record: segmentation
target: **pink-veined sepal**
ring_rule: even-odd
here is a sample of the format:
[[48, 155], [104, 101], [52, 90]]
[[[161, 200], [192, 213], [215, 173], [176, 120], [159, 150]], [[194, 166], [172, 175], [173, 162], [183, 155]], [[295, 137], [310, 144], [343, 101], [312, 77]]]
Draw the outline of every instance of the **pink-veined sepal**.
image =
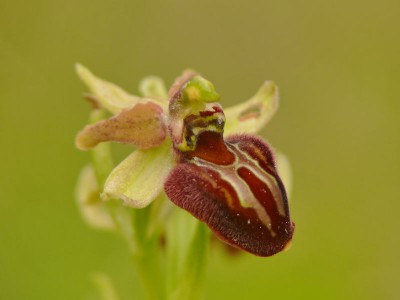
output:
[[145, 103], [139, 103], [131, 108], [123, 110], [115, 116], [105, 120], [100, 121], [94, 124], [88, 125], [81, 131], [78, 134], [76, 138], [76, 146], [82, 150], [87, 150], [95, 147], [99, 142], [112, 141], [133, 145], [141, 149], [146, 149], [161, 145], [166, 137], [167, 131], [162, 108], [156, 104], [150, 101]]

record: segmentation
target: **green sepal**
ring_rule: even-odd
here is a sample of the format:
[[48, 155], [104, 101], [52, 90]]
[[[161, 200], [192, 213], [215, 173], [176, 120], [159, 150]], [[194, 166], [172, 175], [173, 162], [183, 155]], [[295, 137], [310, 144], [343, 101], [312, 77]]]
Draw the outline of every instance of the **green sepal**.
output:
[[165, 108], [165, 101], [161, 101], [156, 99], [144, 99], [140, 97], [132, 95], [128, 93], [120, 87], [112, 83], [102, 79], [96, 76], [88, 69], [82, 65], [76, 63], [76, 71], [81, 80], [86, 84], [89, 89], [91, 93], [91, 99], [96, 101], [97, 105], [103, 107], [112, 113], [117, 114], [121, 112], [122, 110], [133, 107], [136, 103], [151, 101]]
[[171, 145], [170, 141], [166, 141], [161, 146], [146, 150], [136, 150], [116, 167], [109, 176], [106, 181], [102, 198], [106, 200], [114, 198], [123, 200], [124, 204], [136, 208], [143, 208], [150, 204], [159, 194], [162, 191], [164, 182], [170, 170], [175, 163], [172, 156], [171, 149]]

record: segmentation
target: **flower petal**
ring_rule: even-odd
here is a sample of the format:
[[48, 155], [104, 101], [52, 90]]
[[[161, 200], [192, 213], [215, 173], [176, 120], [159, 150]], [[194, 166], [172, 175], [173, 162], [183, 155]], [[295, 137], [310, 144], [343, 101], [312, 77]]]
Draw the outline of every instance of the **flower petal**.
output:
[[159, 147], [146, 150], [137, 150], [117, 166], [112, 172], [106, 181], [104, 192], [101, 197], [106, 200], [113, 198], [122, 199], [126, 205], [137, 208], [142, 208], [148, 205], [156, 198], [163, 188], [163, 184], [170, 170], [175, 163], [172, 157], [171, 150], [171, 146], [170, 142], [166, 142]]
[[168, 95], [164, 82], [160, 77], [154, 76], [150, 76], [143, 78], [139, 85], [139, 89], [141, 93], [143, 96], [153, 98], [165, 102], [165, 105], [168, 105]]
[[224, 131], [225, 135], [236, 133], [256, 133], [266, 125], [275, 113], [278, 107], [278, 87], [271, 81], [266, 81], [251, 99], [235, 106], [224, 109], [226, 120], [225, 130]]
[[160, 145], [165, 140], [166, 134], [166, 126], [163, 119], [163, 112], [161, 107], [151, 102], [144, 103], [146, 104], [138, 103], [132, 108], [123, 110], [121, 113], [109, 119], [100, 121], [92, 125], [88, 125], [77, 135], [76, 142], [77, 147], [82, 150], [87, 150], [95, 147], [98, 143], [106, 141], [114, 141], [134, 145], [142, 149], [146, 149]]
[[[236, 135], [228, 138], [226, 144], [233, 158], [225, 159], [220, 158], [216, 160], [206, 152], [201, 156], [197, 152], [195, 157], [177, 165], [171, 172], [164, 185], [166, 193], [172, 202], [189, 212], [201, 221], [207, 224], [214, 233], [222, 240], [231, 245], [260, 256], [270, 256], [284, 250], [291, 240], [295, 224], [291, 222], [285, 189], [276, 171], [274, 160], [270, 147], [260, 138], [249, 135]], [[212, 150], [216, 145], [210, 144]]]
[[87, 224], [95, 228], [99, 229], [110, 230], [114, 229], [114, 223], [110, 214], [109, 213], [105, 203], [101, 201], [99, 189], [93, 168], [89, 165], [82, 169], [81, 173], [79, 177], [76, 192], [76, 198], [79, 209], [83, 218]]

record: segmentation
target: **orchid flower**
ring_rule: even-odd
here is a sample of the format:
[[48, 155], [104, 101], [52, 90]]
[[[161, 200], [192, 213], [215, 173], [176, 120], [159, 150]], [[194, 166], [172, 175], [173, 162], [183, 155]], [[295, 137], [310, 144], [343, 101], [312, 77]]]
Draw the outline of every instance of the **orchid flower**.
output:
[[278, 89], [272, 81], [266, 81], [254, 96], [239, 105], [224, 109], [219, 102], [220, 97], [212, 83], [193, 71], [186, 71], [174, 83], [167, 94], [161, 79], [154, 77], [145, 78], [140, 85], [142, 97], [130, 95], [119, 87], [95, 76], [85, 67], [77, 65], [77, 73], [90, 90], [92, 100], [99, 106], [109, 111], [113, 116], [85, 127], [76, 136], [76, 146], [82, 150], [91, 149], [101, 143], [111, 141], [133, 145], [136, 149], [111, 172], [104, 184], [104, 189], [101, 193], [102, 200], [121, 199], [125, 205], [135, 208], [145, 208], [163, 192], [177, 206], [187, 211], [210, 228], [217, 237], [227, 244], [259, 256], [271, 256], [287, 248], [290, 244], [294, 229], [290, 216], [287, 192], [290, 188], [290, 169], [287, 161], [283, 155], [274, 153], [270, 145], [255, 134], [268, 123], [278, 107]]

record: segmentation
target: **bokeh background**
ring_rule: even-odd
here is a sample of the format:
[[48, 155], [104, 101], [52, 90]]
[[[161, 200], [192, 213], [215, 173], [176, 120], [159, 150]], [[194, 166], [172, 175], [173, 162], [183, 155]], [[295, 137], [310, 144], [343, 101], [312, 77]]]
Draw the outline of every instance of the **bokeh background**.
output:
[[207, 299], [400, 299], [400, 236], [399, 232], [400, 116], [400, 2], [396, 0], [366, 1], [357, 0], [319, 1], [252, 0], [244, 1], [121, 1], [0, 0], [0, 299], [96, 299], [90, 276], [94, 271], [108, 271], [121, 293], [122, 299], [141, 299], [142, 294], [126, 246], [117, 236], [89, 229], [80, 218], [73, 195], [78, 172], [88, 159], [88, 154], [75, 150], [73, 141], [75, 134], [86, 122], [89, 108], [80, 96], [86, 89], [78, 80], [73, 68], [75, 62], [81, 62], [99, 75], [117, 83], [134, 93], [141, 77], [151, 74], [161, 75], [169, 85], [182, 69], [189, 67], [196, 69], [216, 84], [224, 105], [237, 103], [251, 96], [265, 79], [272, 79], [280, 86], [281, 104], [278, 114], [261, 134], [290, 158], [294, 174], [294, 188], [291, 200], [292, 215], [296, 225], [295, 239], [291, 251], [267, 259], [257, 258], [246, 254], [232, 259], [217, 251], [211, 255], [206, 287]]

